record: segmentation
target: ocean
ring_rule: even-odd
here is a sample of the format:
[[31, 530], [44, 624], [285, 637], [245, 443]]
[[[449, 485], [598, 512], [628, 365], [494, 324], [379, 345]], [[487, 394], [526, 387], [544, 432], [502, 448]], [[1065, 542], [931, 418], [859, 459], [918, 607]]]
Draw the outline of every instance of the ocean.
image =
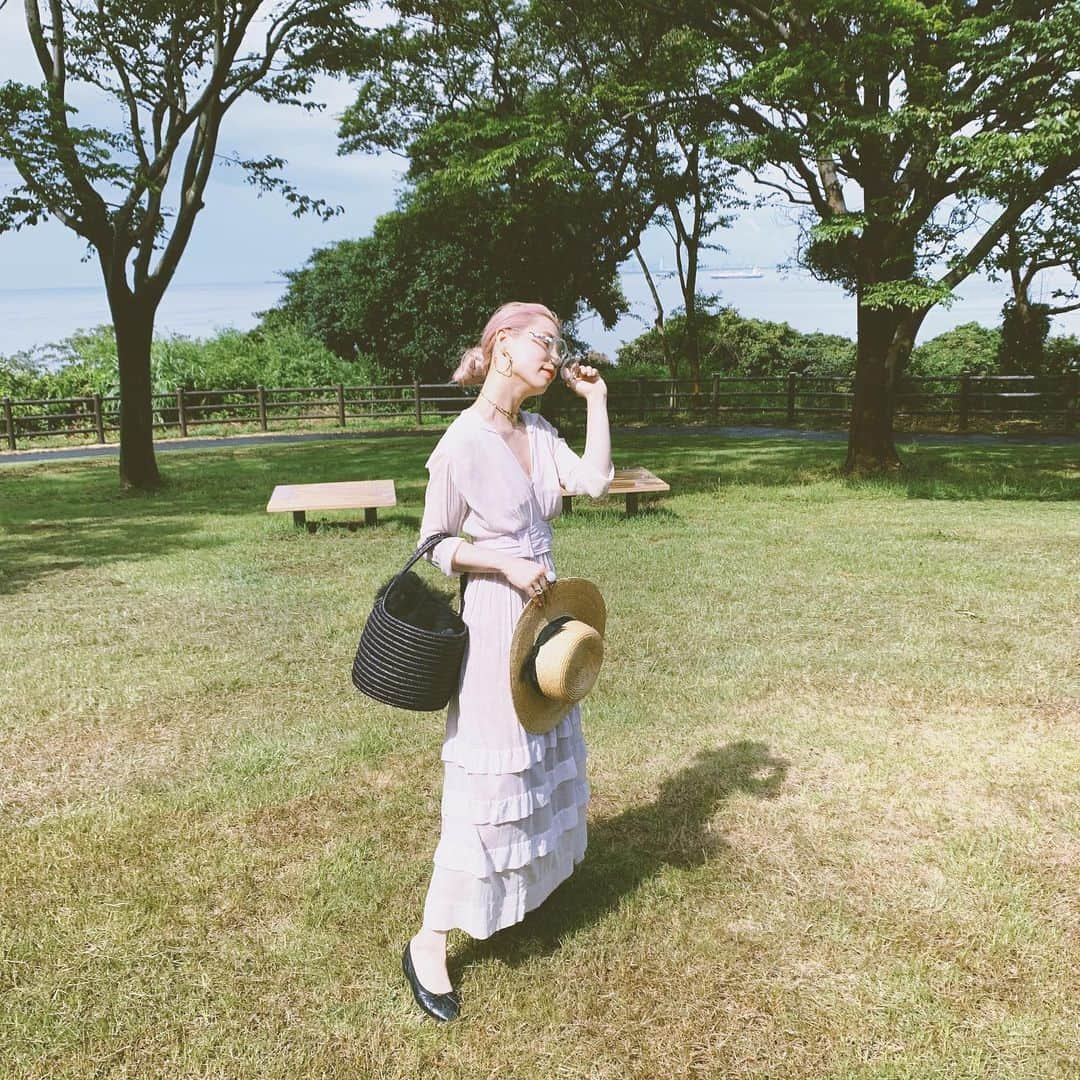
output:
[[[855, 337], [855, 302], [837, 287], [815, 281], [802, 273], [784, 273], [763, 266], [761, 278], [712, 280], [707, 271], [700, 275], [700, 291], [720, 294], [722, 303], [732, 305], [745, 316], [789, 323], [802, 332], [818, 331]], [[60, 340], [81, 328], [90, 328], [109, 321], [103, 288], [96, 287], [0, 289], [0, 356]], [[247, 330], [258, 323], [256, 312], [272, 307], [284, 293], [285, 280], [173, 285], [161, 303], [155, 332], [205, 338], [224, 326]], [[938, 307], [927, 318], [919, 338], [922, 342], [958, 324], [974, 321], [989, 326], [997, 325], [1007, 292], [1005, 284], [974, 277], [960, 287], [958, 301], [950, 308]], [[614, 359], [620, 345], [642, 333], [655, 319], [654, 307], [643, 275], [627, 272], [621, 280], [632, 310], [611, 329], [604, 329], [598, 316], [586, 316], [579, 324], [580, 335], [592, 346]], [[667, 314], [681, 303], [677, 280], [668, 276], [657, 283]], [[1055, 319], [1054, 332], [1080, 334], [1080, 311]]]

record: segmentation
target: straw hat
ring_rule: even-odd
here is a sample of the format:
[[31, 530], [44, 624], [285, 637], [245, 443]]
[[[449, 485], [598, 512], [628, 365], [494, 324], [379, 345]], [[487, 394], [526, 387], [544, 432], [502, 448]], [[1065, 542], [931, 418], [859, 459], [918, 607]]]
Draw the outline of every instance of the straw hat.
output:
[[532, 734], [543, 734], [555, 727], [592, 688], [602, 664], [606, 606], [595, 584], [583, 578], [566, 578], [555, 581], [547, 591], [543, 607], [534, 598], [528, 602], [518, 619], [510, 647], [510, 677], [512, 698], [516, 713], [524, 728]]

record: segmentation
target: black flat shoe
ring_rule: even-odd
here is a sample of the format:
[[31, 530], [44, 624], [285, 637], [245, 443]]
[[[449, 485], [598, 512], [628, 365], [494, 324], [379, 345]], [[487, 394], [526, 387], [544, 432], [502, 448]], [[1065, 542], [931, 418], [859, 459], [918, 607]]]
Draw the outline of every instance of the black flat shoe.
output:
[[460, 1003], [456, 990], [443, 994], [436, 994], [429, 991], [419, 982], [412, 961], [409, 941], [405, 946], [402, 956], [402, 966], [416, 1002], [427, 1014], [440, 1021], [448, 1021], [456, 1018], [460, 1010]]

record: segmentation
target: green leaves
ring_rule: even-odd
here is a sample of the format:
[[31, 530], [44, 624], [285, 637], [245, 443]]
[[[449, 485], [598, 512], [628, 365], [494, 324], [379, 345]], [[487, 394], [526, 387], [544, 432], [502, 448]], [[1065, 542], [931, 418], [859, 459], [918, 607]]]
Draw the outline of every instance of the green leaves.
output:
[[860, 299], [863, 306], [874, 309], [901, 311], [916, 311], [942, 304], [948, 308], [956, 299], [951, 288], [944, 284], [913, 276], [904, 280], [884, 281], [864, 286]]
[[[106, 276], [134, 274], [133, 289], [161, 293], [171, 278], [189, 236], [214, 161], [223, 118], [237, 99], [248, 93], [275, 103], [318, 109], [308, 97], [329, 50], [353, 45], [371, 34], [352, 17], [366, 9], [366, 0], [279, 0], [269, 3], [236, 0], [210, 7], [185, 5], [171, 0], [61, 0], [45, 23], [28, 7], [27, 24], [44, 79], [38, 88], [9, 82], [0, 87], [0, 156], [13, 161], [22, 182], [0, 197], [0, 231], [32, 225], [52, 215], [88, 240], [111, 267]], [[292, 205], [294, 214], [314, 213], [325, 218], [341, 210], [301, 192], [279, 174], [285, 159], [272, 154], [259, 158], [226, 157], [261, 193], [276, 192]], [[68, 97], [75, 83], [115, 100], [120, 106], [115, 127], [76, 126]], [[150, 258], [155, 249], [163, 252], [155, 267]]]
[[35, 87], [9, 81], [0, 86], [0, 156], [13, 162], [24, 181], [0, 199], [0, 232], [32, 225], [51, 216], [60, 218], [89, 240], [92, 234], [92, 207], [86, 207], [78, 188], [99, 184], [106, 189], [131, 182], [135, 169], [114, 156], [127, 148], [123, 135], [100, 128], [72, 124], [77, 109], [51, 100], [46, 86]]

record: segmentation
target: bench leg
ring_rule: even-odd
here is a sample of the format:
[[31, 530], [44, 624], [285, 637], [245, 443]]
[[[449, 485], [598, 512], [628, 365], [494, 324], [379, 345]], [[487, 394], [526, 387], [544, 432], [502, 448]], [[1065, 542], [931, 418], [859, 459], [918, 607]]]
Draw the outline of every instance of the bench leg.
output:
[[565, 494], [562, 498], [562, 513], [568, 515], [573, 513], [573, 497]]
[[371, 507], [364, 509], [364, 524], [367, 526], [373, 526], [377, 524], [377, 508]]
[[303, 527], [306, 522], [306, 511], [295, 511], [292, 513], [294, 526]]
[[626, 517], [636, 516], [639, 508], [639, 495], [636, 493], [627, 493], [626, 498]]

